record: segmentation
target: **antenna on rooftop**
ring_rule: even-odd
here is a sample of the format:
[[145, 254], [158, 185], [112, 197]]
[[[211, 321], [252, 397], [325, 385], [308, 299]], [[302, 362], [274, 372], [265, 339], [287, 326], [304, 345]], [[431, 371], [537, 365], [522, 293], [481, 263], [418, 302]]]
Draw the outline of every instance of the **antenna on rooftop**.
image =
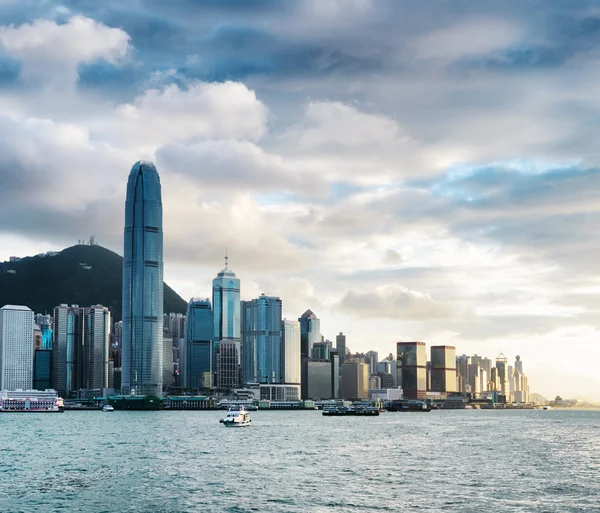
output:
[[226, 246], [225, 259], [225, 267], [227, 270], [228, 266], [228, 253], [227, 248]]

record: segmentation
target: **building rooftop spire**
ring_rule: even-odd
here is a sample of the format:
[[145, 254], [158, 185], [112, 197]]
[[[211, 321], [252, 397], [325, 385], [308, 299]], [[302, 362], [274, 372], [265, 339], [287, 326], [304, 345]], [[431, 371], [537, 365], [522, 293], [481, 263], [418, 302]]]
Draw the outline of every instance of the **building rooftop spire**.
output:
[[228, 250], [226, 246], [225, 257], [225, 269], [228, 269]]

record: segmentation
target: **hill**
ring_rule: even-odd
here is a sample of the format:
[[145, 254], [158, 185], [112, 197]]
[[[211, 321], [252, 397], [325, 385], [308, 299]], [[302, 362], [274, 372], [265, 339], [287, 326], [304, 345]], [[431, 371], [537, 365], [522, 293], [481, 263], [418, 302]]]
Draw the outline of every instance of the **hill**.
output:
[[[109, 307], [115, 320], [121, 320], [122, 310], [122, 275], [123, 257], [101, 246], [76, 245], [65, 249], [58, 253], [26, 257], [16, 262], [0, 262], [0, 306], [7, 304], [26, 305], [36, 313], [52, 313], [53, 308], [62, 303], [84, 306], [99, 304]], [[176, 292], [165, 284], [164, 289], [164, 312], [185, 313], [187, 304]]]

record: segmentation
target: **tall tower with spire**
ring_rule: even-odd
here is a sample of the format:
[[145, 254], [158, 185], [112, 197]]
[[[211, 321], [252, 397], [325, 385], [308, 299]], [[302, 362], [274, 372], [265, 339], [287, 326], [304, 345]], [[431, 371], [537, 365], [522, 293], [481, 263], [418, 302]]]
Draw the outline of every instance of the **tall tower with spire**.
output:
[[[226, 249], [225, 260], [225, 267], [217, 275], [213, 280], [212, 295], [214, 327], [213, 336], [213, 343], [214, 347], [213, 354], [217, 357], [221, 340], [230, 340], [240, 348], [240, 281], [232, 270], [228, 266], [228, 262], [229, 258]], [[217, 363], [215, 360], [215, 367], [218, 375]], [[238, 356], [240, 352], [238, 349]]]

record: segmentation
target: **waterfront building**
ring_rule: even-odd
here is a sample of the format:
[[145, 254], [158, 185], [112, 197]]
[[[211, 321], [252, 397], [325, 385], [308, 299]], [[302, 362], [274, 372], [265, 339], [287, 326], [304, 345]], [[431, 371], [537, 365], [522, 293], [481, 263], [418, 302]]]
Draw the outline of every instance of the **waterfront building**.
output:
[[340, 396], [344, 399], [368, 399], [369, 395], [369, 365], [360, 359], [348, 358], [342, 367], [342, 371]]
[[162, 395], [163, 359], [163, 235], [161, 189], [160, 178], [154, 165], [149, 162], [140, 161], [133, 165], [128, 179], [125, 209], [122, 311], [122, 357], [121, 389], [123, 394]]
[[471, 356], [469, 360], [469, 363], [478, 363], [480, 368], [481, 369], [485, 370], [488, 376], [490, 375], [491, 369], [493, 365], [492, 364], [492, 360], [486, 357], [480, 356], [476, 354], [472, 356]]
[[[225, 268], [218, 273], [212, 284], [213, 328], [213, 356], [215, 359], [221, 339], [227, 339], [241, 344], [241, 313], [240, 290], [240, 281], [232, 270], [228, 268], [228, 258], [226, 255], [225, 260]], [[218, 366], [216, 370], [218, 373]]]
[[54, 332], [52, 352], [52, 387], [63, 398], [76, 397], [79, 386], [77, 361], [83, 344], [83, 328], [84, 320], [83, 309], [76, 305], [62, 304], [54, 308]]
[[313, 312], [309, 309], [298, 319], [301, 331], [301, 354], [307, 357], [312, 357], [312, 349], [314, 344], [322, 341], [322, 338], [320, 330], [320, 321]]
[[0, 390], [32, 389], [33, 380], [33, 369], [34, 341], [33, 336], [34, 314], [28, 307], [16, 305], [5, 305], [0, 310]]
[[456, 376], [457, 372], [456, 365], [456, 348], [453, 346], [443, 346], [431, 346], [430, 350], [431, 358], [431, 390], [437, 392], [445, 393], [457, 391], [456, 384]]
[[283, 319], [281, 327], [282, 337], [282, 375], [284, 383], [297, 385], [301, 385], [301, 349], [300, 326], [299, 321]]
[[51, 388], [51, 350], [47, 349], [40, 349], [35, 351], [34, 355], [33, 370], [33, 389], [38, 390], [45, 390]]
[[397, 342], [397, 366], [398, 384], [403, 390], [404, 397], [408, 399], [424, 399], [426, 395], [426, 366], [427, 360], [426, 347], [424, 342]]
[[179, 367], [181, 379], [181, 383], [184, 388], [201, 388], [205, 380], [204, 373], [215, 374], [216, 356], [213, 343], [214, 329], [214, 315], [209, 299], [192, 298], [189, 302], [186, 314], [185, 331], [185, 337], [179, 347]]
[[300, 398], [300, 385], [278, 384], [259, 384], [260, 401], [298, 401]]
[[330, 356], [330, 359], [326, 361], [307, 361], [307, 398], [315, 400], [322, 399], [331, 399], [339, 397], [339, 359], [337, 353], [333, 352]]
[[508, 401], [509, 395], [508, 368], [507, 359], [502, 352], [496, 358], [496, 366], [499, 380], [500, 384], [500, 391], [506, 396]]
[[[241, 362], [241, 349], [239, 340], [221, 339], [217, 348], [216, 363], [217, 372], [216, 373], [216, 388], [232, 390], [240, 386]], [[208, 381], [210, 374], [205, 373], [203, 386], [209, 385]]]
[[346, 337], [341, 331], [336, 337], [336, 349], [339, 357], [340, 365], [344, 365], [343, 364], [345, 360], [346, 352]]
[[283, 383], [282, 368], [281, 362], [282, 354], [281, 348], [282, 344], [282, 303], [280, 298], [262, 294], [259, 298], [248, 301], [242, 301], [242, 331], [243, 379], [245, 383]]

